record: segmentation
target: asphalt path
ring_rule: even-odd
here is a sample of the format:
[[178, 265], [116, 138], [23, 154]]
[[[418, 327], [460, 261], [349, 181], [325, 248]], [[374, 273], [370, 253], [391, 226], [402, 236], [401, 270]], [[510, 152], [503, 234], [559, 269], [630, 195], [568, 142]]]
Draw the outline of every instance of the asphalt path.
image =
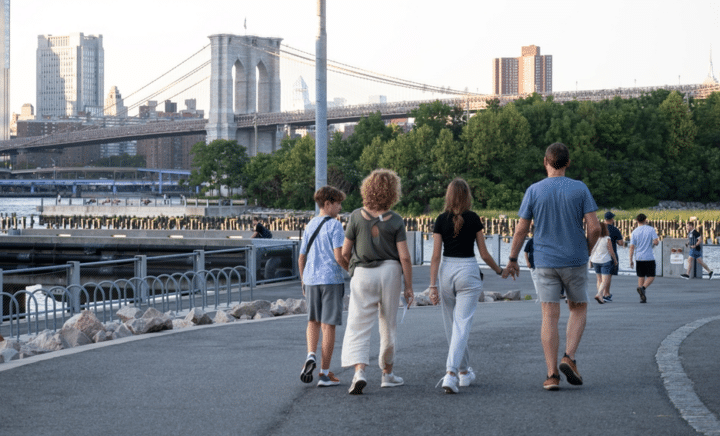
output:
[[[600, 305], [591, 300], [587, 326], [576, 359], [585, 384], [575, 387], [563, 381], [558, 392], [542, 390], [545, 368], [540, 341], [540, 306], [533, 301], [484, 303], [478, 306], [469, 343], [477, 381], [456, 395], [448, 395], [436, 385], [444, 373], [447, 346], [439, 307], [413, 307], [399, 326], [395, 373], [405, 379], [405, 386], [381, 389], [377, 357], [379, 342], [376, 328], [373, 334], [367, 386], [361, 396], [347, 395], [353, 369], [339, 367], [344, 326], [338, 328], [332, 371], [341, 379], [341, 387], [320, 388], [299, 381], [299, 372], [305, 357], [305, 315], [257, 321], [198, 327], [119, 340], [51, 353], [0, 365], [0, 435], [216, 434], [221, 435], [394, 434], [603, 435], [673, 435], [720, 434], [720, 347], [720, 281], [659, 279], [648, 289], [648, 304], [640, 304], [634, 276], [617, 276], [613, 281], [614, 302]], [[527, 270], [516, 281], [503, 280], [486, 270], [485, 290], [505, 292], [514, 288], [535, 296]], [[298, 297], [297, 282], [256, 289], [255, 299]], [[420, 292], [428, 286], [428, 266], [414, 267], [415, 292]], [[561, 348], [568, 311], [561, 307]]]

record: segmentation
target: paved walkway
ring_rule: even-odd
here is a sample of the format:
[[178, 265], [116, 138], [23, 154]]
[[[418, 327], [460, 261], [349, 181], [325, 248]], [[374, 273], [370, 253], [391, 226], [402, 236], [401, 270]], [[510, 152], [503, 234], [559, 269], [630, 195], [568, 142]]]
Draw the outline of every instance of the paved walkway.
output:
[[[576, 360], [586, 383], [578, 388], [563, 382], [558, 393], [542, 390], [545, 369], [539, 337], [540, 309], [534, 302], [500, 302], [479, 305], [469, 343], [478, 380], [455, 396], [434, 387], [443, 374], [447, 348], [439, 307], [412, 307], [399, 329], [395, 372], [407, 381], [402, 387], [381, 390], [377, 358], [378, 336], [374, 332], [366, 393], [360, 397], [346, 394], [353, 370], [339, 368], [344, 327], [339, 327], [332, 369], [343, 383], [340, 387], [322, 388], [299, 382], [299, 371], [305, 356], [305, 316], [201, 327], [142, 336], [61, 351], [0, 365], [0, 435], [109, 435], [142, 434], [303, 435], [320, 432], [332, 434], [493, 434], [574, 435], [720, 434], [720, 346], [720, 281], [657, 279], [648, 291], [648, 304], [639, 304], [635, 277], [621, 276], [613, 278], [613, 304], [590, 304], [588, 323]], [[534, 295], [528, 271], [516, 281], [501, 279], [486, 270], [486, 290], [518, 289]], [[299, 296], [297, 283], [259, 288], [254, 298], [270, 299]], [[421, 292], [428, 284], [429, 267], [414, 267], [415, 292]], [[567, 320], [567, 309], [562, 308], [561, 324]]]

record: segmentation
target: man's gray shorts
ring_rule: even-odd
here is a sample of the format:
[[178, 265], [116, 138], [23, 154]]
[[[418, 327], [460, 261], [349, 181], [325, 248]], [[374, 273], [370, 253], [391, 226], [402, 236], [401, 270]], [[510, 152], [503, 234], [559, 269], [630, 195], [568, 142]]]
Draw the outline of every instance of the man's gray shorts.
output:
[[536, 268], [534, 277], [536, 290], [538, 294], [538, 298], [540, 302], [550, 302], [559, 303], [561, 290], [564, 285], [567, 300], [577, 303], [583, 303], [588, 301], [587, 291], [588, 269], [586, 265], [575, 267], [553, 268]]
[[305, 285], [305, 292], [308, 309], [308, 321], [318, 321], [324, 324], [333, 325], [342, 325], [343, 298], [344, 294], [344, 284], [329, 284], [325, 285]]

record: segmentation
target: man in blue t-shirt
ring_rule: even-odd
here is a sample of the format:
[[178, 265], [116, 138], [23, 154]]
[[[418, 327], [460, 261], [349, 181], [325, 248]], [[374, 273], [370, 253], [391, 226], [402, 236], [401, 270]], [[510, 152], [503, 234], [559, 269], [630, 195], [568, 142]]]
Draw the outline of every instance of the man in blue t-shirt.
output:
[[[614, 224], [614, 215], [611, 211], [607, 211], [604, 216], [608, 230], [610, 239], [612, 244], [612, 248], [615, 254], [615, 258], [619, 259], [617, 252], [617, 246], [624, 246], [624, 240], [621, 232]], [[612, 302], [612, 295], [610, 292], [610, 288], [612, 277], [612, 275], [618, 275], [619, 263], [615, 263], [612, 269], [611, 274], [608, 278], [608, 285], [606, 289], [607, 295], [602, 296], [605, 302]]]
[[[535, 285], [542, 308], [542, 322], [541, 337], [547, 368], [547, 378], [542, 386], [547, 390], [559, 390], [558, 354], [559, 344], [558, 324], [560, 313], [560, 291], [565, 288], [570, 313], [568, 321], [565, 353], [559, 366], [570, 384], [581, 385], [583, 380], [578, 371], [574, 357], [585, 327], [587, 310], [587, 265], [590, 252], [600, 234], [600, 225], [596, 214], [597, 206], [586, 185], [582, 182], [564, 177], [570, 162], [568, 147], [561, 143], [554, 143], [547, 148], [543, 162], [549, 177], [530, 186], [526, 191], [518, 214], [520, 218], [513, 239], [508, 264], [503, 273], [503, 278], [512, 273], [519, 274], [517, 258], [530, 227], [530, 223], [534, 220], [534, 241]], [[587, 235], [583, 227], [583, 220], [587, 225]]]

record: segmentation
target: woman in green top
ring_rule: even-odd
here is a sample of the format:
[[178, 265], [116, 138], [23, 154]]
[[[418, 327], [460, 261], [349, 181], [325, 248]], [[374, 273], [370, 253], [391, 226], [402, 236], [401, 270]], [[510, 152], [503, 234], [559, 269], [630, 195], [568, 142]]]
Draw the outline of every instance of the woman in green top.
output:
[[361, 192], [364, 207], [353, 211], [347, 224], [342, 252], [343, 257], [349, 260], [351, 279], [347, 325], [343, 342], [342, 367], [355, 366], [355, 374], [349, 390], [349, 394], [361, 394], [367, 383], [364, 370], [369, 363], [370, 336], [376, 313], [379, 320], [380, 346], [379, 365], [383, 373], [380, 387], [391, 387], [403, 385], [403, 379], [393, 374], [393, 366], [395, 350], [395, 337], [400, 291], [402, 287], [401, 274], [404, 278], [404, 295], [408, 306], [413, 299], [411, 259], [407, 245], [404, 222], [398, 214], [389, 209], [398, 202], [401, 191], [400, 179], [394, 171], [381, 169], [372, 172], [362, 183]]

